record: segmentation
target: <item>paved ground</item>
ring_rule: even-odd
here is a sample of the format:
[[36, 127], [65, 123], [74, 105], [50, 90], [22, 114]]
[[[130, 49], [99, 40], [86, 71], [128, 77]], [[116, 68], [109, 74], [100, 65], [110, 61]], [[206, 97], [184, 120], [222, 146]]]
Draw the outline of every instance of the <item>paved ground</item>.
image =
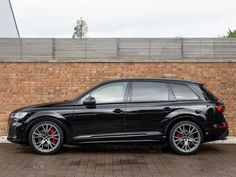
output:
[[232, 177], [236, 176], [236, 145], [210, 144], [204, 145], [201, 151], [197, 155], [189, 156], [182, 156], [173, 154], [158, 146], [143, 146], [113, 145], [87, 146], [77, 147], [73, 146], [64, 148], [62, 152], [56, 155], [50, 156], [45, 156], [34, 154], [30, 148], [8, 143], [9, 144], [0, 144], [0, 177], [76, 177], [121, 177], [150, 177], [155, 176], [172, 177], [176, 176], [181, 177], [217, 177], [221, 176], [228, 177]]
[[[229, 136], [228, 135], [227, 140], [220, 140], [211, 142], [209, 143], [218, 144], [236, 144], [236, 137], [234, 136]], [[0, 136], [0, 143], [9, 143], [11, 142], [7, 141], [7, 136]]]

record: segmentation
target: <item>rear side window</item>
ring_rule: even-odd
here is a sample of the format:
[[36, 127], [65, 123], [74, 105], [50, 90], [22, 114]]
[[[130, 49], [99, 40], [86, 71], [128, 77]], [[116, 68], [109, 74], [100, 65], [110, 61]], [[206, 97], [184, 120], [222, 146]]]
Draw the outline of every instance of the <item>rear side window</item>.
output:
[[165, 101], [169, 100], [170, 96], [170, 95], [169, 91], [165, 83], [151, 82], [133, 82], [133, 86], [132, 91], [131, 101], [135, 102], [150, 101]]
[[200, 98], [190, 89], [190, 88], [185, 85], [179, 84], [170, 84], [172, 90], [174, 95], [177, 100], [196, 100]]

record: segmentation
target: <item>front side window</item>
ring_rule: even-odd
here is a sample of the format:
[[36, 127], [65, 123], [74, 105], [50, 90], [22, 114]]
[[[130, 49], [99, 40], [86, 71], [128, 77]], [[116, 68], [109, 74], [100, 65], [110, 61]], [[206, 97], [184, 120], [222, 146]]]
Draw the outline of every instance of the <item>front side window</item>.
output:
[[165, 83], [151, 82], [133, 82], [133, 86], [132, 91], [131, 101], [135, 102], [150, 101], [166, 101], [170, 99], [170, 94], [168, 89]]
[[127, 82], [119, 82], [117, 83], [113, 83], [105, 85], [102, 86], [92, 91], [91, 96], [95, 98], [97, 104], [98, 103], [108, 103], [123, 102], [127, 86]]
[[180, 84], [170, 84], [172, 90], [174, 95], [177, 100], [196, 100], [200, 98], [188, 87], [184, 85]]

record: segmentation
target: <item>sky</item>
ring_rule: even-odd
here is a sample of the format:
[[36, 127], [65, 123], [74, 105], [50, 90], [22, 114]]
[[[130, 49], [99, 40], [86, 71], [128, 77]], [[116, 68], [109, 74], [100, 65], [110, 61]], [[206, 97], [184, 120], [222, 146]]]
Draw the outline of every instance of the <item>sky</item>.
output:
[[37, 37], [46, 38], [50, 37], [67, 38], [71, 38], [73, 33], [73, 29], [77, 21], [80, 17], [84, 18], [88, 25], [88, 37], [94, 38], [105, 37], [216, 37], [221, 36], [227, 33], [228, 29], [236, 29], [236, 0], [11, 0], [21, 37]]

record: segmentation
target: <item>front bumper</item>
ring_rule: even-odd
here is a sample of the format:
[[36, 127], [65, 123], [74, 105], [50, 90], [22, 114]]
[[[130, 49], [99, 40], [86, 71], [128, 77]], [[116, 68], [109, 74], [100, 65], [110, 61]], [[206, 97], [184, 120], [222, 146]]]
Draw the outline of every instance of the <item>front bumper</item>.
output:
[[21, 144], [25, 144], [27, 142], [24, 138], [23, 133], [24, 135], [23, 130], [24, 130], [23, 126], [23, 123], [17, 121], [16, 119], [10, 118], [8, 122], [8, 135], [7, 140], [11, 142]]

